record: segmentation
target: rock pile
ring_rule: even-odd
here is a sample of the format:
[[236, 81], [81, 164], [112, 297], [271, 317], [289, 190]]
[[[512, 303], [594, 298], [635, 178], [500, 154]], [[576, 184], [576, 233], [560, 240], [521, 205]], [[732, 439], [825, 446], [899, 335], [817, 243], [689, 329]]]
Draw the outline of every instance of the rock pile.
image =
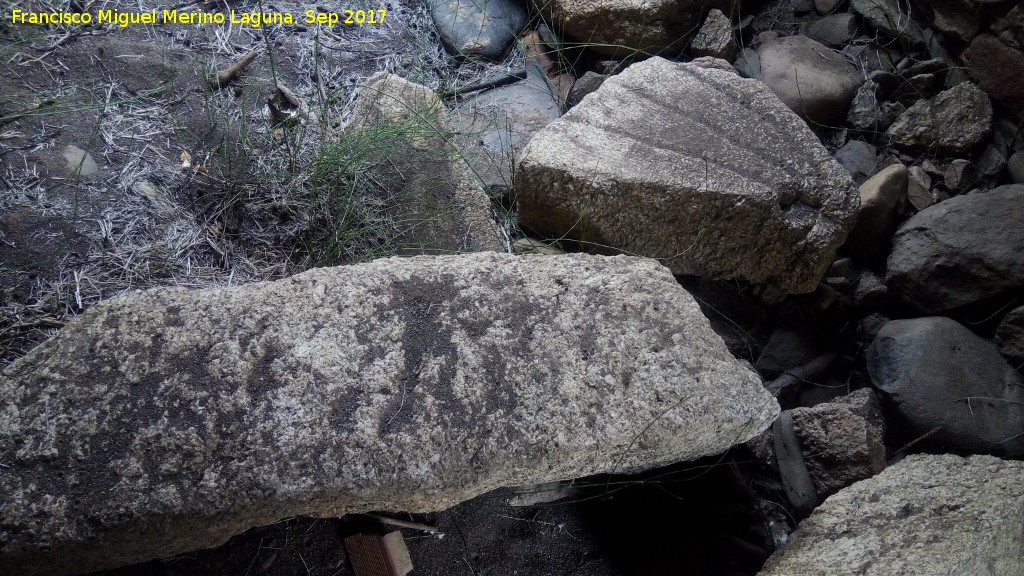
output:
[[[440, 93], [383, 72], [367, 81], [342, 132], [349, 135], [426, 115], [440, 133], [414, 135], [380, 159], [381, 175], [406, 203], [380, 198], [393, 219], [423, 222], [400, 238], [410, 253], [518, 250], [545, 254], [523, 257], [495, 253], [385, 260], [230, 289], [129, 293], [94, 307], [0, 375], [0, 539], [0, 571], [23, 574], [72, 574], [215, 545], [245, 528], [300, 514], [336, 516], [366, 510], [435, 511], [501, 486], [553, 483], [592, 474], [644, 470], [737, 448], [754, 452], [739, 482], [759, 492], [764, 554], [779, 549], [761, 574], [1020, 574], [1022, 541], [1024, 407], [1024, 6], [1009, 1], [789, 0], [747, 4], [686, 0], [429, 1], [441, 43], [459, 62], [510, 58], [495, 77]], [[514, 211], [520, 228], [503, 238], [494, 224], [491, 199]], [[806, 518], [791, 537], [793, 515]]]

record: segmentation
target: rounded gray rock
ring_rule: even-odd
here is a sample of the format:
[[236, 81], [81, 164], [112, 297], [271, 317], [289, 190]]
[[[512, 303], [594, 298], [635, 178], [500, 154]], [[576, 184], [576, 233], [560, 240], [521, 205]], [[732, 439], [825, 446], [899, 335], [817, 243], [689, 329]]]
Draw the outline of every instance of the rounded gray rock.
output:
[[525, 6], [515, 0], [429, 0], [428, 4], [442, 43], [450, 53], [460, 56], [477, 56], [499, 61], [507, 52], [512, 43], [527, 24], [528, 16]]
[[812, 124], [832, 125], [845, 118], [848, 108], [863, 80], [856, 67], [840, 55], [824, 45], [805, 36], [788, 36], [762, 45], [759, 51], [762, 79], [790, 109]]
[[1024, 454], [1024, 383], [1014, 369], [1010, 367], [992, 342], [984, 340], [953, 320], [943, 317], [926, 317], [909, 320], [894, 320], [884, 325], [868, 349], [867, 366], [873, 384], [887, 394], [908, 426], [912, 438], [933, 432], [933, 438], [965, 450], [1018, 456]]

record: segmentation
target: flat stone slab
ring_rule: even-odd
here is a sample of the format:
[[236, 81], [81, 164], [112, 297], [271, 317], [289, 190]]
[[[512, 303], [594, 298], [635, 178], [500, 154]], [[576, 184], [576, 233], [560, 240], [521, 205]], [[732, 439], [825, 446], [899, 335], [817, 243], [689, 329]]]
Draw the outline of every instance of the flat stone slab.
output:
[[584, 248], [598, 252], [622, 252], [662, 259], [674, 272], [716, 279], [741, 279], [798, 294], [813, 290], [854, 222], [859, 199], [849, 174], [833, 159], [803, 121], [786, 107], [765, 84], [726, 71], [650, 58], [607, 80], [599, 89], [532, 138], [519, 160], [514, 183], [521, 225], [545, 237], [580, 239]]
[[859, 482], [831, 497], [800, 524], [787, 545], [769, 559], [759, 576], [907, 576], [964, 575], [1009, 576], [1024, 572], [1024, 462], [1005, 461], [991, 456], [913, 455], [887, 469], [875, 477]]
[[695, 302], [664, 267], [648, 259], [581, 255], [541, 256], [479, 253], [387, 259], [345, 267], [316, 269], [280, 281], [206, 290], [162, 289], [127, 293], [89, 308], [54, 337], [0, 372], [0, 574], [78, 574], [219, 545], [238, 532], [294, 515], [332, 517], [373, 510], [421, 512], [441, 510], [498, 487], [543, 483], [601, 473], [638, 471], [718, 453], [757, 434], [773, 421], [779, 409], [755, 373], [732, 357]]

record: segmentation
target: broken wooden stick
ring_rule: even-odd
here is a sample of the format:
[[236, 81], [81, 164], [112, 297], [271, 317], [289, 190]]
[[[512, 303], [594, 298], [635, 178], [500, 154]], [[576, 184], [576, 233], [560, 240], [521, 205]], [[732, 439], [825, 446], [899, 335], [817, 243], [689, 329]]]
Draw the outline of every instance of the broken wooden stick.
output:
[[231, 66], [222, 70], [210, 73], [207, 79], [209, 86], [214, 89], [219, 89], [225, 87], [239, 75], [243, 70], [249, 66], [258, 54], [260, 50], [252, 50], [237, 62]]
[[382, 524], [418, 530], [435, 535], [443, 539], [444, 533], [436, 527], [431, 525], [416, 522], [406, 521], [376, 514], [364, 514], [382, 523]]
[[828, 352], [819, 356], [805, 364], [796, 368], [787, 371], [774, 380], [766, 384], [767, 390], [773, 394], [775, 394], [785, 388], [794, 384], [814, 377], [824, 372], [838, 357], [836, 353], [832, 352]]
[[465, 86], [451, 89], [440, 93], [441, 98], [456, 97], [470, 93], [492, 89], [516, 82], [527, 78], [527, 72], [526, 68], [521, 68], [508, 72], [501, 72], [497, 74], [489, 76], [482, 80]]

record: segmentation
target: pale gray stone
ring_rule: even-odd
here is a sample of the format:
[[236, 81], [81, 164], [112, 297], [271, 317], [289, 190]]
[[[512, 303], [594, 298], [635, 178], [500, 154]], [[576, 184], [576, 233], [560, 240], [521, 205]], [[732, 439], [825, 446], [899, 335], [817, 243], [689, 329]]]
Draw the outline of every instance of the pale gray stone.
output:
[[873, 384], [888, 395], [905, 424], [910, 439], [927, 434], [933, 439], [973, 452], [985, 452], [1018, 456], [1024, 454], [1024, 382], [1000, 354], [992, 342], [981, 338], [952, 319], [937, 316], [891, 321], [881, 329], [867, 352], [867, 367]]
[[964, 195], [949, 199], [924, 209], [902, 224], [893, 237], [893, 246], [887, 265], [887, 285], [909, 308], [923, 314], [943, 313], [970, 304], [1011, 294], [1024, 284], [1024, 225], [1024, 185], [1005, 185], [982, 194]]
[[892, 144], [910, 148], [933, 148], [940, 153], [959, 154], [969, 152], [974, 145], [990, 133], [992, 121], [992, 105], [987, 94], [970, 82], [964, 82], [927, 100], [919, 100], [898, 117], [885, 133]]
[[831, 497], [800, 524], [788, 543], [768, 560], [758, 576], [929, 576], [944, 575], [1010, 576], [1024, 573], [1024, 463], [1001, 460], [992, 456], [912, 455], [871, 478], [857, 483]]
[[523, 256], [486, 252], [461, 255], [394, 258], [345, 267], [316, 269], [279, 281], [205, 290], [163, 289], [127, 293], [89, 308], [51, 339], [0, 372], [0, 573], [24, 575], [77, 574], [218, 545], [236, 533], [294, 515], [334, 516], [373, 510], [421, 512], [440, 510], [498, 487], [542, 483], [608, 472], [633, 472], [721, 452], [767, 428], [779, 409], [754, 372], [733, 358], [689, 294], [655, 261], [631, 257]]
[[425, 253], [493, 250], [503, 250], [504, 246], [492, 217], [489, 199], [461, 153], [451, 144], [450, 136], [454, 131], [443, 105], [432, 90], [392, 74], [381, 72], [370, 77], [361, 88], [343, 132], [355, 138], [368, 133], [372, 148], [366, 152], [380, 161], [383, 170], [375, 178], [385, 183], [389, 197], [377, 198], [394, 224], [394, 237], [389, 239], [396, 247], [397, 253]]
[[599, 251], [620, 250], [663, 259], [674, 272], [718, 279], [740, 278], [793, 293], [813, 291], [847, 233], [857, 207], [857, 195], [848, 174], [832, 159], [806, 125], [760, 82], [740, 78], [733, 73], [653, 58], [634, 65], [606, 81], [600, 89], [535, 136], [518, 161], [515, 184], [521, 225], [545, 237], [582, 239], [584, 248]]
[[873, 133], [882, 131], [889, 127], [898, 116], [907, 109], [901, 103], [881, 101], [878, 96], [881, 87], [873, 81], [869, 80], [860, 87], [850, 105], [847, 117], [849, 124], [856, 129]]
[[756, 50], [749, 48], [744, 48], [739, 52], [733, 66], [745, 77], [760, 80], [761, 76], [760, 59]]
[[926, 208], [934, 203], [934, 199], [930, 191], [931, 187], [931, 178], [923, 168], [919, 166], [911, 166], [908, 170], [908, 184], [907, 199], [914, 208], [919, 211]]
[[63, 151], [63, 155], [67, 164], [68, 173], [73, 177], [86, 177], [94, 175], [98, 170], [98, 165], [89, 153], [74, 145], [66, 145]]
[[848, 108], [864, 79], [855, 66], [840, 55], [819, 42], [805, 36], [787, 36], [764, 44], [758, 49], [762, 79], [790, 109], [813, 125], [834, 125], [846, 115]]

